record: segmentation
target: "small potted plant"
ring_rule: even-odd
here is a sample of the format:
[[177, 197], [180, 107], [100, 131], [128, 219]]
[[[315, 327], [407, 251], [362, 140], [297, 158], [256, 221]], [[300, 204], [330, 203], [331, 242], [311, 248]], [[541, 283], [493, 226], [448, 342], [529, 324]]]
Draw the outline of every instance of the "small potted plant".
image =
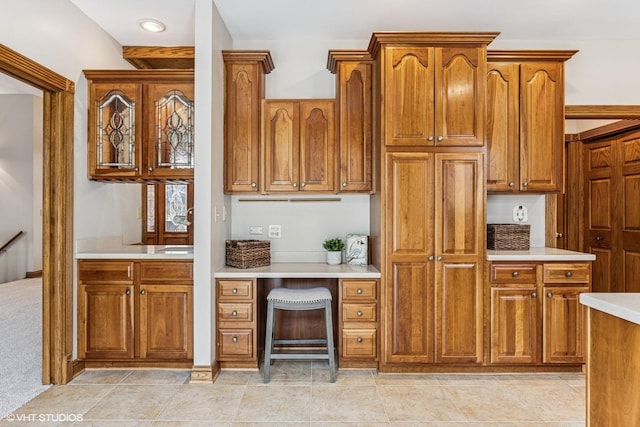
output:
[[326, 239], [323, 243], [323, 247], [327, 252], [327, 264], [334, 265], [341, 264], [342, 260], [342, 251], [345, 247], [345, 243], [341, 239], [337, 238]]

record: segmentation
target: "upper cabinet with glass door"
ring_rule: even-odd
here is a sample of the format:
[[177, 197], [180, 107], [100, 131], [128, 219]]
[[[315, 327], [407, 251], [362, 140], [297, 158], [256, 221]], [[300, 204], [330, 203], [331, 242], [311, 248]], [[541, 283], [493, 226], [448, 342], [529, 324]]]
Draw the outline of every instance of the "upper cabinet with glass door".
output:
[[89, 85], [88, 126], [88, 175], [91, 180], [152, 182], [175, 181], [192, 182], [194, 162], [194, 82], [192, 70], [84, 70]]

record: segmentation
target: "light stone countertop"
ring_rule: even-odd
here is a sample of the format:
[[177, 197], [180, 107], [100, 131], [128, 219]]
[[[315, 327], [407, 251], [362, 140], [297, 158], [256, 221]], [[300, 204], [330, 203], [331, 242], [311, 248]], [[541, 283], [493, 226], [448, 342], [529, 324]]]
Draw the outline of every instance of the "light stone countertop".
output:
[[250, 279], [255, 278], [360, 278], [380, 278], [380, 273], [374, 266], [370, 265], [360, 266], [347, 264], [331, 265], [324, 263], [274, 263], [268, 266], [243, 269], [227, 266], [217, 270], [214, 274], [214, 278], [224, 278], [235, 279], [246, 278]]
[[486, 257], [487, 261], [592, 261], [596, 258], [593, 254], [546, 247], [533, 247], [528, 250], [487, 250]]
[[634, 323], [640, 325], [640, 293], [584, 293], [580, 295], [580, 303], [586, 306]]
[[75, 255], [75, 259], [164, 259], [171, 260], [175, 259], [184, 260], [193, 260], [193, 245], [117, 245], [107, 244], [105, 245], [99, 245], [78, 250]]

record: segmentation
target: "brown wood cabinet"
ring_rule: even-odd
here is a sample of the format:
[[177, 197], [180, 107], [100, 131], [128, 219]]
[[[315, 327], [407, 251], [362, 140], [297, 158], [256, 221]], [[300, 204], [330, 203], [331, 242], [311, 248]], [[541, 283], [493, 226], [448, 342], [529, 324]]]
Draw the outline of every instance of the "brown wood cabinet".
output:
[[258, 367], [257, 297], [256, 279], [237, 280], [217, 279], [217, 359], [223, 367]]
[[636, 130], [597, 141], [586, 143], [583, 149], [584, 159], [585, 245], [585, 250], [596, 255], [593, 267], [593, 291], [598, 292], [640, 292], [640, 286], [637, 279], [640, 275], [640, 132]]
[[487, 191], [492, 192], [559, 192], [563, 190], [564, 112], [564, 63], [577, 51], [487, 51], [487, 82]]
[[226, 50], [222, 52], [225, 66], [225, 114], [224, 143], [225, 168], [224, 177], [224, 193], [258, 193], [260, 189], [260, 132], [261, 102], [265, 95], [265, 75], [271, 72], [274, 67], [269, 51], [232, 51]]
[[192, 181], [194, 162], [194, 81], [193, 70], [84, 70], [88, 83], [89, 102], [88, 109], [88, 177], [93, 180], [150, 182], [164, 180]]
[[482, 154], [473, 153], [387, 153], [385, 158], [386, 218], [385, 227], [390, 236], [386, 248], [386, 269], [384, 294], [385, 342], [385, 362], [390, 363], [430, 363], [434, 362], [477, 363], [482, 361], [482, 273], [484, 240], [482, 212], [484, 205]]
[[339, 283], [339, 316], [340, 342], [338, 346], [339, 360], [339, 366], [344, 368], [357, 367], [378, 367], [378, 324], [379, 312], [378, 299], [378, 280], [348, 279], [341, 279]]
[[335, 101], [328, 99], [316, 100], [263, 100], [262, 160], [264, 193], [301, 191], [318, 192], [335, 192], [335, 166], [336, 162], [335, 151], [336, 144], [335, 125]]
[[79, 358], [88, 363], [92, 361], [98, 362], [190, 362], [193, 357], [193, 278], [191, 261], [79, 260], [78, 265], [78, 344]]
[[340, 154], [339, 187], [339, 192], [369, 192], [373, 191], [372, 174], [372, 91], [374, 78], [373, 69], [373, 60], [367, 51], [339, 50], [329, 50], [328, 69], [336, 75], [336, 94], [338, 110], [338, 118], [337, 122]]
[[488, 293], [488, 306], [490, 310], [490, 344], [489, 348], [491, 364], [584, 364], [585, 336], [585, 311], [578, 302], [579, 293], [590, 292], [591, 264], [582, 262], [490, 262], [487, 269]]

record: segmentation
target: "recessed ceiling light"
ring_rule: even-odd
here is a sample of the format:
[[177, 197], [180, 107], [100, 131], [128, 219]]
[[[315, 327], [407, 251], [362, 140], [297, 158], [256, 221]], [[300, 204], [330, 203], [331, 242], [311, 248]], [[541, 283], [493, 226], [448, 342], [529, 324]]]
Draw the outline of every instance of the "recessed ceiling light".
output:
[[139, 25], [145, 30], [151, 32], [161, 32], [165, 30], [166, 28], [165, 24], [159, 21], [152, 19], [144, 19], [139, 21], [138, 20]]

